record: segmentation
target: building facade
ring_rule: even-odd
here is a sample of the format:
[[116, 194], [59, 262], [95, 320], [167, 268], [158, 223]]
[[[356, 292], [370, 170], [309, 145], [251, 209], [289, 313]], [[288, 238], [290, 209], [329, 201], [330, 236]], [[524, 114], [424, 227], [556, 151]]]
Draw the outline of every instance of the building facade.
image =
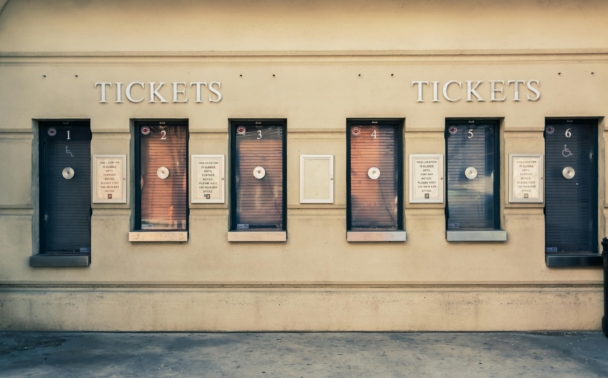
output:
[[186, 1], [8, 1], [0, 1], [0, 269], [0, 328], [6, 330], [235, 331], [376, 331], [599, 330], [603, 306], [599, 240], [606, 235], [606, 191], [605, 116], [608, 111], [608, 3], [600, 0], [556, 1], [433, 0], [429, 1]]

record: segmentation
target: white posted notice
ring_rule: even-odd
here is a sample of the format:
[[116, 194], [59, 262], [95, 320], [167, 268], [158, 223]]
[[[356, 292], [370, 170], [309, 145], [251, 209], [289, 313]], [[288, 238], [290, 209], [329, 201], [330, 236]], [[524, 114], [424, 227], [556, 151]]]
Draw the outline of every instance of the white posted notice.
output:
[[192, 155], [191, 200], [192, 203], [224, 203], [224, 155]]
[[510, 202], [543, 202], [543, 168], [542, 155], [511, 155], [511, 183]]
[[94, 170], [93, 203], [126, 203], [126, 155], [94, 155], [94, 161], [93, 168]]
[[410, 155], [410, 203], [443, 203], [443, 155], [439, 154], [437, 155]]

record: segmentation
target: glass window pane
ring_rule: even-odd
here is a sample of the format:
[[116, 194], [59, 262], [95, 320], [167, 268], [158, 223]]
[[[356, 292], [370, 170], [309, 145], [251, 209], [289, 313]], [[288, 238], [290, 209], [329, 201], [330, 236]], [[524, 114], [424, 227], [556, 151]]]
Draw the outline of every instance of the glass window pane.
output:
[[[497, 225], [495, 220], [496, 214], [494, 192], [494, 171], [496, 155], [495, 147], [496, 125], [492, 124], [471, 124], [469, 125], [448, 125], [447, 140], [447, 195], [448, 199], [447, 220], [447, 226], [448, 230], [469, 229], [496, 229]], [[467, 169], [469, 169], [469, 177], [467, 177]]]
[[[351, 179], [350, 192], [351, 214], [351, 230], [398, 230], [398, 195], [399, 171], [397, 143], [398, 134], [396, 126], [388, 125], [355, 125], [350, 127], [350, 171]], [[379, 175], [376, 179], [370, 178], [370, 169], [376, 170]]]
[[[55, 124], [43, 127], [41, 138], [44, 144], [42, 159], [41, 182], [42, 196], [43, 241], [42, 252], [90, 252], [91, 242], [91, 200], [90, 171], [91, 161], [90, 157], [91, 133], [89, 125], [79, 124], [70, 121], [70, 125], [63, 125]], [[65, 168], [73, 168], [73, 177], [67, 179], [62, 175]]]
[[[597, 183], [598, 172], [597, 167], [596, 137], [597, 133], [596, 124], [588, 123], [563, 123], [551, 122], [547, 127], [545, 133], [545, 154], [546, 158], [545, 173], [546, 182], [545, 197], [545, 240], [547, 252], [593, 252], [597, 251]], [[571, 168], [575, 173], [571, 179], [566, 179], [562, 171], [567, 167]]]
[[234, 129], [235, 146], [234, 157], [234, 189], [236, 194], [235, 215], [236, 230], [261, 230], [265, 229], [278, 230], [283, 230], [283, 167], [284, 153], [283, 148], [284, 130], [283, 126], [257, 125], [238, 125]]
[[139, 128], [140, 135], [141, 209], [141, 230], [187, 230], [187, 197], [186, 193], [187, 173], [187, 126], [172, 126], [158, 125], [150, 126], [144, 125]]

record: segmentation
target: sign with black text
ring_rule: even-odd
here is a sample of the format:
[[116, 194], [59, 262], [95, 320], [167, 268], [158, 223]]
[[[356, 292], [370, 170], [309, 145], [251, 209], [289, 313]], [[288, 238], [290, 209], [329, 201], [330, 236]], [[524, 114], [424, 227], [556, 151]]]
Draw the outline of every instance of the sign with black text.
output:
[[509, 183], [509, 203], [544, 203], [544, 178], [543, 155], [539, 154], [509, 154], [509, 161], [510, 172]]
[[127, 203], [126, 186], [126, 166], [126, 155], [93, 155], [93, 188], [92, 203]]
[[224, 203], [224, 155], [192, 155], [191, 168], [191, 203]]
[[409, 193], [410, 203], [443, 203], [444, 199], [443, 191], [444, 181], [443, 154], [423, 155], [418, 155], [410, 154], [410, 173], [409, 177], [410, 181]]

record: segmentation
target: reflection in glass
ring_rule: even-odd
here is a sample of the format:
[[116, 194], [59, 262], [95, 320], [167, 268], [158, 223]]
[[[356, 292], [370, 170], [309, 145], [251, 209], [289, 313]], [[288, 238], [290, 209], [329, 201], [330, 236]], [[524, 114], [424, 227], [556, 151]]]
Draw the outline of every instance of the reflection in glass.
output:
[[[398, 179], [397, 127], [389, 125], [362, 125], [350, 127], [350, 169], [351, 181], [350, 190], [351, 212], [351, 221], [350, 230], [398, 230]], [[369, 170], [378, 168], [379, 176], [375, 179], [370, 178]]]
[[[187, 126], [171, 126], [157, 125], [155, 126], [141, 126], [138, 131], [140, 135], [140, 168], [141, 176], [140, 180], [141, 190], [141, 230], [187, 230], [187, 196], [186, 192], [187, 172]], [[159, 175], [159, 169], [164, 168], [168, 170], [162, 170]], [[168, 174], [164, 179], [159, 177]]]
[[235, 145], [234, 183], [236, 194], [236, 209], [235, 214], [236, 230], [283, 230], [283, 146], [284, 130], [282, 126], [249, 125], [237, 125], [234, 131]]
[[[447, 215], [447, 230], [472, 230], [497, 229], [495, 200], [494, 195], [494, 171], [496, 155], [495, 147], [496, 139], [496, 126], [492, 124], [472, 124], [468, 125], [448, 125], [447, 140], [447, 196], [448, 200]], [[477, 176], [471, 179], [464, 174], [469, 167], [475, 168]]]

